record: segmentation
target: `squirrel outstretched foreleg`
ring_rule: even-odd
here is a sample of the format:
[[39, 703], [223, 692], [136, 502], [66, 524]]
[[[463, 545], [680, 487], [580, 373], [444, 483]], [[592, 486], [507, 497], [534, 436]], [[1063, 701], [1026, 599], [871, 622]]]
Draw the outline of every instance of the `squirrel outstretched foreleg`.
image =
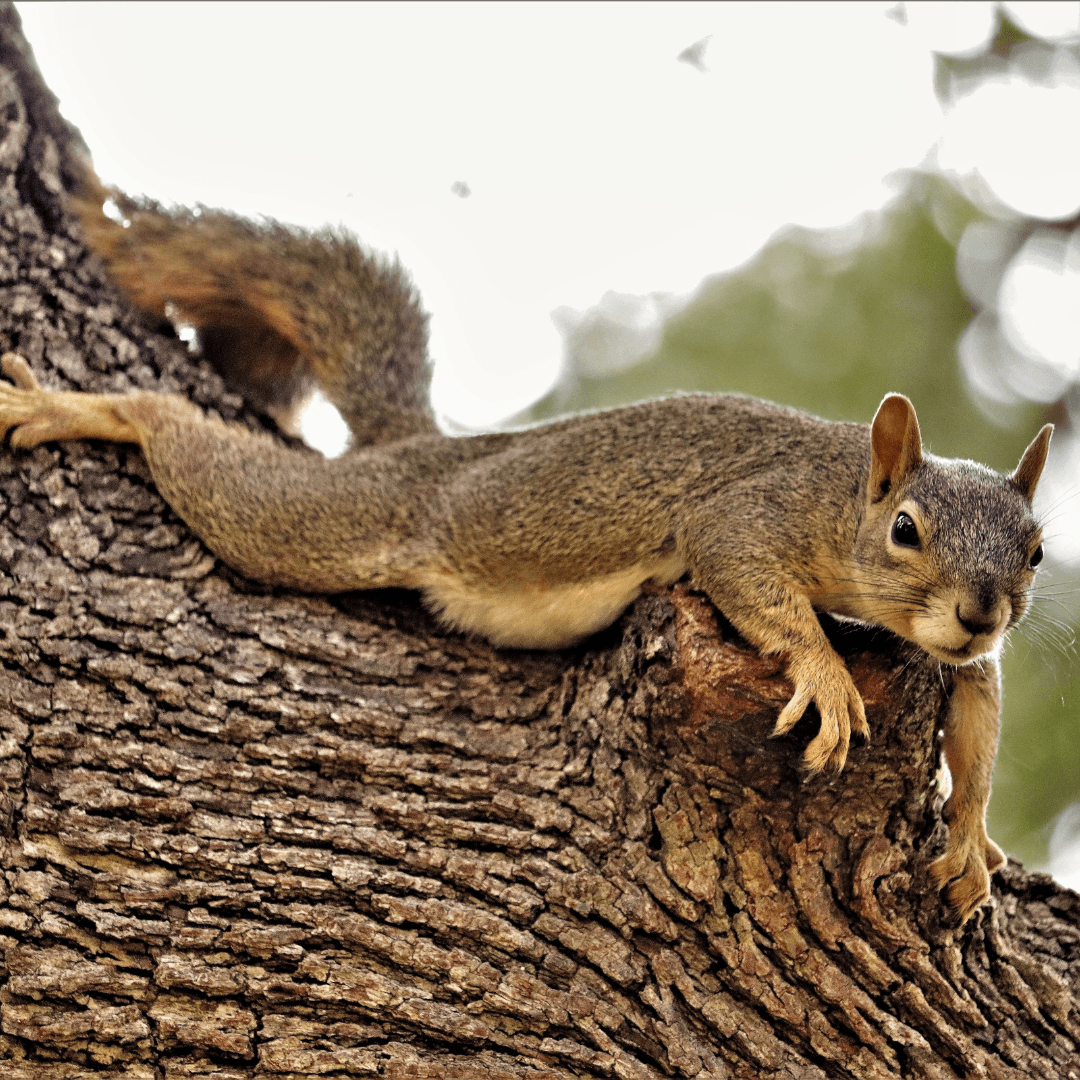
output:
[[990, 875], [1007, 861], [1002, 851], [987, 835], [985, 819], [991, 788], [991, 776], [998, 743], [1000, 703], [1000, 668], [996, 657], [989, 655], [976, 663], [954, 670], [954, 685], [944, 730], [943, 752], [952, 777], [953, 789], [942, 814], [950, 828], [946, 853], [930, 865], [930, 876], [937, 888], [947, 887], [948, 900], [964, 921], [990, 897]]
[[[843, 770], [853, 733], [864, 740], [870, 738], [863, 701], [844, 662], [826, 638], [803, 583], [791, 572], [797, 560], [784, 561], [790, 552], [779, 555], [774, 549], [775, 522], [768, 507], [763, 507], [757, 485], [751, 482], [725, 491], [723, 499], [707, 503], [686, 523], [680, 539], [690, 565], [696, 568], [695, 583], [706, 591], [741, 634], [764, 654], [781, 656], [795, 692], [778, 717], [773, 733], [777, 737], [791, 730], [813, 702], [821, 716], [821, 729], [805, 750], [804, 762], [810, 773]], [[715, 528], [720, 521], [732, 524], [731, 531]]]

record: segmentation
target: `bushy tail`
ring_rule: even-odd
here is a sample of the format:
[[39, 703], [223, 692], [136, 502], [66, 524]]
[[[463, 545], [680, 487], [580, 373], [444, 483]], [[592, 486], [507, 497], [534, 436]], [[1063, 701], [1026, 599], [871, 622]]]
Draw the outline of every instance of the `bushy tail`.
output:
[[[343, 228], [311, 232], [270, 221], [254, 222], [216, 209], [165, 209], [153, 201], [132, 199], [104, 186], [90, 174], [74, 204], [90, 247], [100, 254], [114, 280], [140, 309], [160, 319], [170, 304], [179, 320], [196, 327], [202, 349], [231, 385], [264, 410], [281, 417], [305, 394], [313, 378], [347, 421], [355, 446], [392, 441], [413, 434], [437, 431], [428, 399], [431, 372], [427, 352], [427, 319], [414, 286], [398, 263], [370, 254]], [[101, 208], [111, 198], [125, 222], [114, 222]]]

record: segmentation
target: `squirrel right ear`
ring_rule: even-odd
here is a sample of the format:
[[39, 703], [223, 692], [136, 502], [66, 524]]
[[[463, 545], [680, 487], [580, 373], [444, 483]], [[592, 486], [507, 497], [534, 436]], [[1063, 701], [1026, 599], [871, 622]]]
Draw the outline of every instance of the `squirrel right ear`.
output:
[[1050, 439], [1054, 429], [1054, 424], [1046, 424], [1029, 445], [1015, 471], [1011, 474], [1010, 479], [1014, 486], [1030, 501], [1042, 472], [1046, 460]]
[[875, 415], [871, 429], [871, 463], [867, 494], [870, 502], [877, 502], [898, 486], [923, 460], [921, 435], [915, 410], [908, 398], [899, 394], [889, 394], [884, 398]]

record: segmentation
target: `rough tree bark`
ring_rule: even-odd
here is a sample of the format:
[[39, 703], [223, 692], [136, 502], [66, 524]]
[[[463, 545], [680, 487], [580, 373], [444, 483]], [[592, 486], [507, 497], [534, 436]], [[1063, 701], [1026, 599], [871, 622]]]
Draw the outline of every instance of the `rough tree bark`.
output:
[[[1080, 899], [1014, 864], [996, 880], [993, 906], [958, 932], [927, 885], [926, 862], [942, 845], [935, 736], [948, 689], [937, 666], [889, 636], [832, 629], [869, 706], [874, 745], [854, 751], [842, 777], [803, 780], [797, 764], [813, 723], [776, 742], [765, 738], [788, 691], [775, 663], [757, 658], [688, 587], [645, 597], [613, 628], [580, 649], [552, 654], [499, 651], [440, 632], [409, 595], [317, 599], [251, 586], [218, 565], [158, 498], [136, 449], [72, 443], [0, 455], [0, 866], [0, 1074], [20, 1080], [344, 1075], [449, 1078], [687, 1077], [828, 1078], [1080, 1077]], [[0, 11], [0, 346], [18, 348], [49, 382], [90, 390], [164, 386], [242, 420], [241, 404], [174, 341], [133, 319], [86, 252], [60, 198], [81, 145], [41, 81], [12, 7]]]

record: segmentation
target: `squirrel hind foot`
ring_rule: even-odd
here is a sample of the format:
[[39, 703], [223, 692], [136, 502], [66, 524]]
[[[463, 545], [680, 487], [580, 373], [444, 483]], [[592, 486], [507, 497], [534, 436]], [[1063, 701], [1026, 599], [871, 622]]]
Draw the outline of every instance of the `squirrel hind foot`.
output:
[[115, 405], [121, 398], [116, 395], [103, 395], [48, 390], [41, 387], [25, 360], [17, 354], [9, 352], [0, 357], [0, 369], [11, 382], [0, 382], [0, 437], [7, 436], [11, 446], [20, 449], [30, 449], [47, 442], [89, 438], [98, 438], [123, 442], [139, 442], [138, 428]]

